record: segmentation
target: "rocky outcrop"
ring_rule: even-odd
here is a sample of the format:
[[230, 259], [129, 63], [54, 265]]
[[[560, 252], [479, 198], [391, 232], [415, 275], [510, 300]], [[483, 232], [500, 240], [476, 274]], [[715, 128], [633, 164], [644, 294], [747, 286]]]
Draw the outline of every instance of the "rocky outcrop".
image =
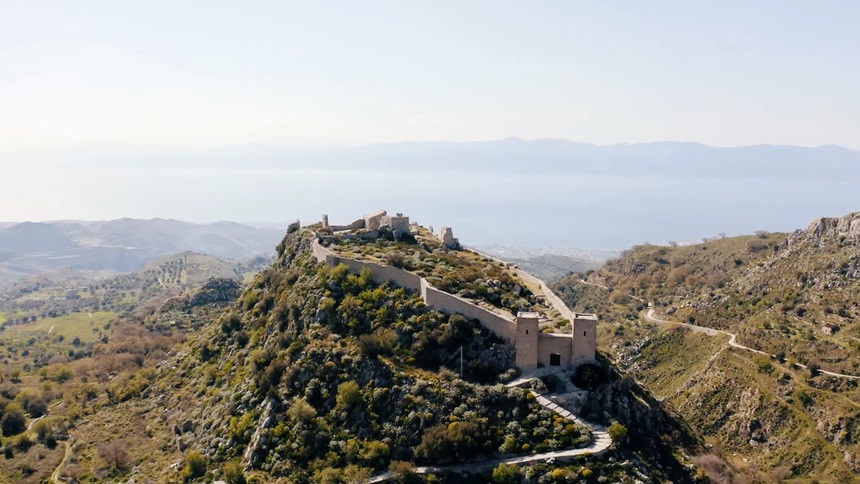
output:
[[855, 239], [860, 238], [860, 212], [856, 212], [837, 218], [830, 218], [824, 217], [814, 220], [809, 226], [804, 233], [808, 237], [845, 237]]

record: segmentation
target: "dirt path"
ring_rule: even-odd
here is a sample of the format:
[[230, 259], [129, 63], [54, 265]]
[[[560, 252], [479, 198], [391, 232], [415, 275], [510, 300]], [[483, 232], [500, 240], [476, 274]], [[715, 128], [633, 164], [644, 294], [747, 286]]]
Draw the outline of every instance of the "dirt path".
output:
[[[729, 346], [753, 352], [773, 358], [774, 355], [742, 345], [736, 342], [736, 334], [725, 331], [684, 323], [669, 321], [658, 318], [654, 316], [654, 310], [649, 302], [649, 308], [645, 315], [645, 319], [650, 322], [682, 326], [696, 332], [701, 332], [711, 336], [722, 334], [729, 336]], [[841, 378], [860, 380], [860, 376], [849, 375], [818, 369], [819, 373]], [[807, 369], [806, 365], [799, 363], [794, 363], [796, 367]], [[716, 356], [715, 354], [712, 359]]]
[[51, 334], [53, 332], [55, 325], [52, 325], [47, 332], [47, 334]]
[[72, 445], [71, 438], [65, 441], [65, 453], [64, 457], [58, 465], [51, 475], [51, 482], [58, 484], [64, 484], [66, 483], [59, 478], [62, 469], [66, 462], [70, 458], [71, 452], [71, 443]]

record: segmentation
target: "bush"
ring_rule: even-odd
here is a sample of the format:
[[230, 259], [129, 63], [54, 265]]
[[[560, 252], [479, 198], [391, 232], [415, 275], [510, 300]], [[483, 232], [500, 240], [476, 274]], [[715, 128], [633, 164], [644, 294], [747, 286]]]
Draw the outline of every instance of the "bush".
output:
[[126, 443], [122, 440], [115, 440], [102, 444], [98, 449], [99, 456], [106, 462], [108, 466], [115, 470], [124, 468], [128, 465], [129, 459]]
[[481, 420], [454, 422], [450, 424], [442, 424], [426, 429], [422, 437], [421, 443], [416, 447], [415, 452], [416, 457], [421, 458], [433, 463], [444, 463], [458, 461], [464, 461], [484, 452], [491, 439], [486, 433], [487, 428], [486, 421]]
[[363, 399], [358, 384], [352, 381], [348, 381], [338, 385], [336, 400], [337, 405], [343, 409], [348, 409], [357, 404]]
[[754, 358], [754, 362], [756, 363], [758, 372], [768, 374], [768, 375], [772, 374], [775, 368], [768, 357], [763, 355], [756, 355]]
[[610, 436], [614, 442], [618, 442], [624, 440], [627, 436], [628, 432], [627, 428], [616, 421], [614, 421], [607, 429]]
[[520, 482], [521, 474], [519, 466], [501, 463], [492, 471], [492, 483], [497, 484], [515, 484]]
[[206, 472], [206, 464], [205, 459], [199, 452], [191, 451], [185, 456], [185, 465], [181, 472], [181, 476], [184, 480], [188, 481], [201, 476]]
[[392, 474], [395, 482], [402, 483], [422, 482], [422, 481], [415, 471], [414, 465], [412, 463], [405, 461], [392, 461], [389, 466], [389, 470]]
[[42, 419], [33, 424], [32, 429], [36, 434], [40, 441], [45, 442], [49, 437], [53, 435], [54, 431], [54, 427], [53, 422], [49, 419]]
[[19, 434], [25, 430], [26, 430], [26, 419], [24, 413], [17, 404], [11, 403], [7, 406], [2, 418], [0, 418], [0, 429], [2, 429], [2, 434], [7, 437]]
[[242, 466], [239, 461], [230, 461], [225, 463], [222, 469], [223, 471], [224, 478], [228, 484], [245, 484], [246, 480]]

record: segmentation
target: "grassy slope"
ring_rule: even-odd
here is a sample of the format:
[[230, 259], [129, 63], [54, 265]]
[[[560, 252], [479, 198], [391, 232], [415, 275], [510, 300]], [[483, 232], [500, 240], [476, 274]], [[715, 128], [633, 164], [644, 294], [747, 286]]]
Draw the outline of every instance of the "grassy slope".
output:
[[[606, 316], [599, 340], [604, 349], [660, 397], [668, 399], [693, 426], [704, 432], [714, 444], [720, 445], [734, 462], [754, 474], [813, 476], [827, 480], [848, 480], [858, 468], [853, 456], [860, 450], [860, 393], [855, 382], [820, 376], [811, 379], [808, 372], [790, 370], [787, 365], [724, 346], [725, 335], [713, 338], [681, 329], [649, 324], [638, 319], [644, 304], [629, 295], [656, 302], [663, 319], [690, 322], [737, 332], [739, 342], [773, 353], [784, 351], [789, 358], [821, 362], [822, 368], [856, 373], [859, 352], [854, 344], [857, 283], [853, 275], [855, 246], [850, 240], [798, 234], [736, 237], [683, 247], [639, 246], [588, 277], [589, 282], [607, 285], [609, 290], [578, 284], [574, 276], [561, 281], [558, 292], [578, 309], [600, 308]], [[839, 322], [844, 329], [834, 337], [822, 336], [819, 325], [826, 320]]]
[[40, 319], [35, 322], [18, 325], [7, 326], [2, 335], [7, 337], [23, 339], [49, 334], [53, 337], [61, 336], [70, 341], [76, 337], [85, 343], [91, 343], [97, 339], [98, 330], [105, 324], [113, 320], [118, 315], [112, 312], [102, 311], [93, 313], [73, 313], [57, 317]]

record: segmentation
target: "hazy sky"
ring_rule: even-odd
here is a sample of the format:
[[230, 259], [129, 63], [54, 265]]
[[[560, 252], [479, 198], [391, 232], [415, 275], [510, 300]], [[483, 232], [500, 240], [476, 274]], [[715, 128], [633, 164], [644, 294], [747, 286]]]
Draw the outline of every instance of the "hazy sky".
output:
[[776, 143], [808, 145], [837, 144], [860, 149], [860, 29], [860, 2], [854, 1], [463, 1], [134, 1], [0, 1], [0, 151], [17, 153], [74, 147], [109, 146], [207, 147], [247, 143], [359, 143], [410, 140], [456, 140], [557, 137], [597, 143], [685, 140], [721, 145]]

